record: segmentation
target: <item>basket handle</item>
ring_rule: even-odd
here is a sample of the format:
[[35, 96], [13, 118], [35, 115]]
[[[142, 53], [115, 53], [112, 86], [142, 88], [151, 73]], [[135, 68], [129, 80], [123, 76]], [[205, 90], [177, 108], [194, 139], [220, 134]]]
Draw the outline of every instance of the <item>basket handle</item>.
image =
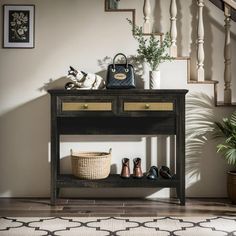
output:
[[[71, 148], [70, 150], [70, 154], [72, 157], [73, 154], [73, 150]], [[112, 148], [110, 148], [108, 153], [111, 154], [112, 150]]]

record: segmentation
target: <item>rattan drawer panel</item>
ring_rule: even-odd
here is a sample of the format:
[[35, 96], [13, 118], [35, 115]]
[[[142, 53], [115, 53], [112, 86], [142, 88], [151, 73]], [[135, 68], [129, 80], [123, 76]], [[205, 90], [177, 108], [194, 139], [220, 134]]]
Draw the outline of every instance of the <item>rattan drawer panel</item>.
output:
[[173, 111], [174, 109], [174, 104], [171, 102], [124, 102], [124, 111], [146, 111], [144, 112], [151, 111]]
[[62, 109], [63, 113], [65, 111], [112, 111], [112, 103], [110, 102], [62, 102]]

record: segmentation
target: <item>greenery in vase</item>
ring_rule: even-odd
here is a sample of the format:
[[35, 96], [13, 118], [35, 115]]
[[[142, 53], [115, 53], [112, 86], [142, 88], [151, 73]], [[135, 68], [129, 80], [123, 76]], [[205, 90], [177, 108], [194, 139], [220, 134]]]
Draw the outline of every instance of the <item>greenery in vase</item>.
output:
[[141, 61], [142, 62], [146, 61], [149, 65], [151, 69], [151, 70], [155, 71], [163, 61], [170, 61], [174, 58], [167, 53], [167, 49], [169, 49], [171, 45], [171, 39], [169, 33], [166, 33], [163, 40], [161, 41], [158, 39], [156, 39], [154, 34], [153, 34], [148, 38], [143, 35], [143, 31], [142, 27], [139, 27], [133, 24], [133, 22], [129, 19], [127, 19], [131, 26], [133, 26], [132, 33], [133, 31], [133, 36], [138, 42], [138, 47], [137, 51], [138, 55], [137, 59]]
[[222, 122], [215, 122], [215, 132], [214, 137], [217, 138], [222, 138], [224, 139], [223, 143], [218, 144], [217, 147], [217, 152], [221, 153], [224, 156], [228, 163], [236, 166], [236, 111], [234, 111], [231, 116], [230, 118], [224, 118], [223, 117]]

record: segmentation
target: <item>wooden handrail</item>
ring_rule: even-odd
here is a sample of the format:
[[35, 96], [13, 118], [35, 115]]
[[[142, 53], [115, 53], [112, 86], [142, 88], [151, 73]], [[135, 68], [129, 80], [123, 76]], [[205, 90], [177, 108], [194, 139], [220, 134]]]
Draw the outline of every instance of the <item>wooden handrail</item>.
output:
[[232, 8], [236, 10], [236, 1], [232, 0], [223, 0], [224, 2], [225, 3], [231, 7]]
[[[208, 0], [213, 4], [220, 9], [224, 11], [224, 9], [225, 5], [226, 5], [230, 6], [231, 9], [231, 19], [236, 22], [236, 11], [234, 2], [231, 0]], [[228, 1], [231, 5], [234, 4], [234, 8], [227, 3]]]

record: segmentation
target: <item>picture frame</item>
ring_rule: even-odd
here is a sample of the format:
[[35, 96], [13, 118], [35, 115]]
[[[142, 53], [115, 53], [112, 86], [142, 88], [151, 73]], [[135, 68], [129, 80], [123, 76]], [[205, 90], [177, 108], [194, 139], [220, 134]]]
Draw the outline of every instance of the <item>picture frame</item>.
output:
[[4, 5], [3, 6], [3, 48], [34, 48], [35, 46], [35, 5], [20, 5], [6, 4]]

